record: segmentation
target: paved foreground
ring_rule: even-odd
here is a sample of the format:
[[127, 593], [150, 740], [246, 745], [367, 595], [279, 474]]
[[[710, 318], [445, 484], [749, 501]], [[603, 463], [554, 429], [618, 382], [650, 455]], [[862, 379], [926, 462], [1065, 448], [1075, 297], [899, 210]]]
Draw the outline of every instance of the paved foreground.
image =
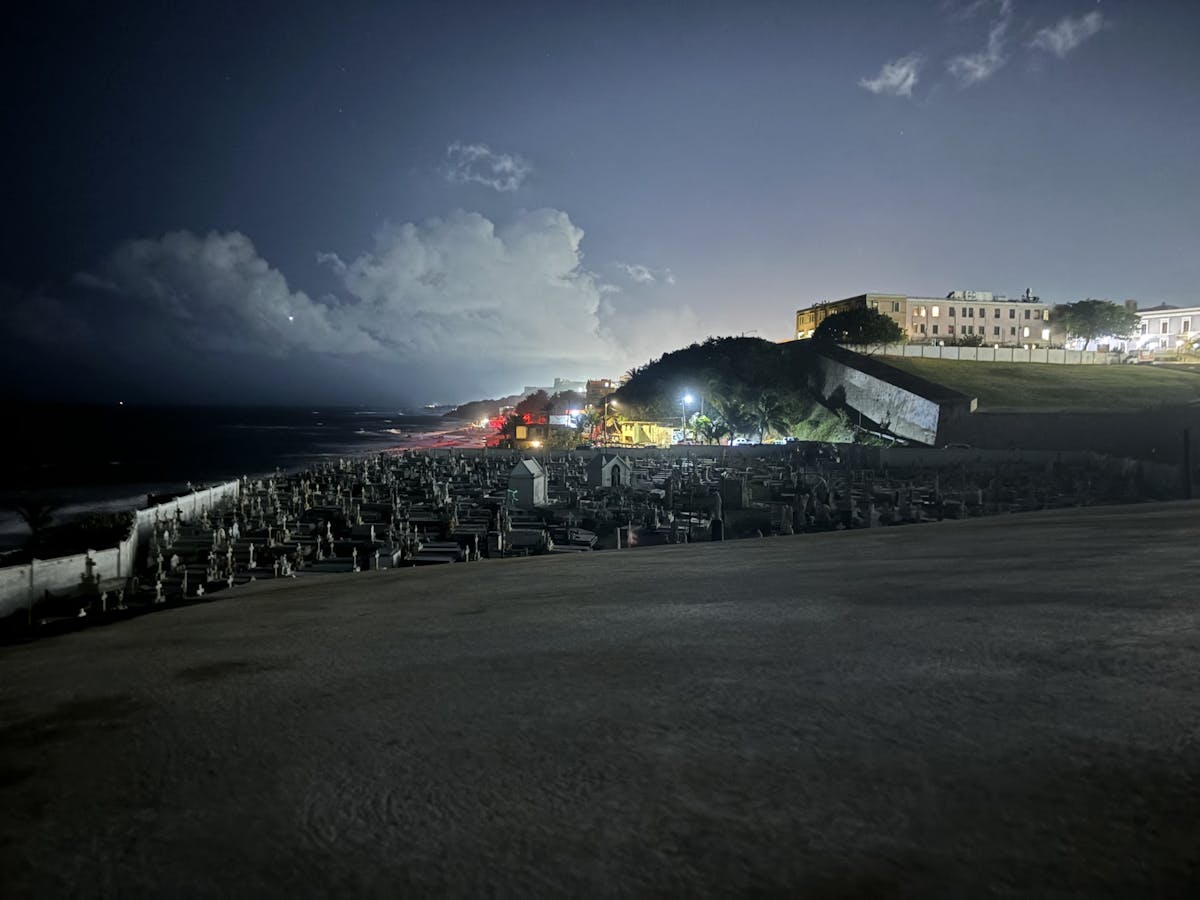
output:
[[246, 896], [577, 895], [711, 895], [784, 891], [807, 896], [1170, 895], [1191, 893], [1200, 873], [1200, 502], [1050, 513], [905, 528], [320, 578], [242, 589], [217, 601], [0, 651], [0, 890], [6, 897], [72, 895]]

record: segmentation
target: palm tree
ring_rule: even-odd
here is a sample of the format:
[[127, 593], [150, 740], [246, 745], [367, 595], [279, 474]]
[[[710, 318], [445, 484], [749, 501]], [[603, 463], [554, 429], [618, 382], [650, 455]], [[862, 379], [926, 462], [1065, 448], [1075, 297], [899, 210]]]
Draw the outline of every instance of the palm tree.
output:
[[754, 426], [746, 404], [741, 399], [726, 394], [712, 393], [710, 405], [716, 414], [713, 418], [714, 427], [720, 430], [718, 438], [727, 434], [731, 437], [749, 430]]
[[36, 548], [40, 538], [45, 531], [52, 523], [53, 516], [61, 504], [47, 498], [35, 496], [16, 501], [10, 507], [31, 531], [27, 543], [30, 548]]
[[747, 411], [754, 428], [759, 434], [759, 444], [763, 443], [767, 431], [772, 430], [784, 434], [790, 426], [789, 416], [791, 412], [790, 405], [786, 399], [771, 391], [764, 391], [750, 403]]

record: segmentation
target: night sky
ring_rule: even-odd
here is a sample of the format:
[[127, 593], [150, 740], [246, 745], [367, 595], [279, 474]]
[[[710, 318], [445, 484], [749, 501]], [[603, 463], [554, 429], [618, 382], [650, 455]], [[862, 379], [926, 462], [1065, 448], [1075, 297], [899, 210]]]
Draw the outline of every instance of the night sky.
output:
[[0, 289], [5, 312], [3, 374], [9, 395], [100, 402], [410, 403], [500, 395], [557, 377], [605, 377], [712, 333], [787, 338], [797, 306], [871, 290], [939, 294], [957, 288], [1036, 293], [1055, 303], [1093, 297], [1195, 305], [1200, 271], [1200, 3], [979, 0], [913, 2], [559, 3], [300, 3], [26, 4], [2, 29], [6, 127]]

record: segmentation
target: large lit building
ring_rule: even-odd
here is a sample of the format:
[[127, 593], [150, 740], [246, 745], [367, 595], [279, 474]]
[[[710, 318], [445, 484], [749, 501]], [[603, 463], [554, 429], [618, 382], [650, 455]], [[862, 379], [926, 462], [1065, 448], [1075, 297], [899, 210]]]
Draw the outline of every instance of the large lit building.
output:
[[964, 337], [979, 337], [982, 343], [1006, 346], [1042, 346], [1062, 343], [1064, 336], [1051, 317], [1051, 306], [1028, 292], [1016, 300], [984, 291], [955, 290], [941, 298], [884, 293], [868, 293], [834, 301], [821, 302], [796, 312], [796, 339], [810, 338], [817, 327], [829, 315], [857, 308], [874, 309], [896, 321], [908, 341], [914, 343], [949, 343]]
[[1182, 345], [1191, 345], [1200, 334], [1200, 307], [1178, 307], [1165, 304], [1143, 309], [1134, 308], [1140, 320], [1137, 332], [1132, 343], [1140, 349], [1173, 350]]

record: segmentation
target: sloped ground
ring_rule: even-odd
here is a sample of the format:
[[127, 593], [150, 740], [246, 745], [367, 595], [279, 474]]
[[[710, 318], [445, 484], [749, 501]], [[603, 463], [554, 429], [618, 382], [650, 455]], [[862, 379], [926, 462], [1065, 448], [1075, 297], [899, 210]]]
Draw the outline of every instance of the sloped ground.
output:
[[885, 357], [876, 357], [877, 361], [946, 386], [978, 399], [980, 410], [1043, 410], [1076, 409], [1135, 410], [1200, 400], [1200, 374], [1178, 367], [1135, 365], [1061, 365], [1010, 363], [983, 363], [971, 361]]
[[321, 578], [243, 590], [227, 599], [2, 651], [0, 658], [0, 872], [5, 895], [333, 896], [792, 893], [807, 896], [1188, 895], [1200, 876], [1200, 726], [1199, 502], [1047, 513], [926, 526]]

